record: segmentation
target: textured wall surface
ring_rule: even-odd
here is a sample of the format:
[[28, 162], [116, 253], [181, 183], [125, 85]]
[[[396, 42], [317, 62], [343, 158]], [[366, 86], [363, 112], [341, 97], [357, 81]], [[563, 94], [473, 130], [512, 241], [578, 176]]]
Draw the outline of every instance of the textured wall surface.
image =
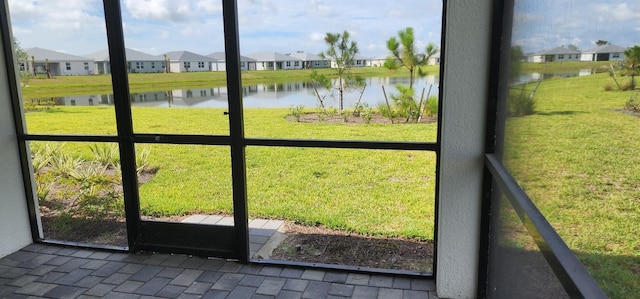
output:
[[4, 52], [0, 46], [0, 143], [1, 147], [0, 154], [0, 257], [7, 255], [31, 243], [32, 241], [21, 171], [14, 122], [11, 107]]
[[478, 266], [479, 234], [485, 118], [490, 47], [491, 1], [456, 0], [448, 1], [445, 32], [446, 39], [444, 57], [443, 115], [442, 122], [442, 148], [440, 169], [437, 274], [436, 286], [438, 295], [443, 298], [475, 298]]

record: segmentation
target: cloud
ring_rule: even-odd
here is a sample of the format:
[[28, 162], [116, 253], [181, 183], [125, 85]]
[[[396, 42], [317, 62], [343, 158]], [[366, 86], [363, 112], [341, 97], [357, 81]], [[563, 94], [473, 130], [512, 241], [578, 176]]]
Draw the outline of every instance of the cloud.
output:
[[124, 6], [131, 16], [135, 19], [139, 19], [160, 21], [185, 22], [189, 21], [193, 15], [195, 11], [189, 2], [189, 1], [154, 0], [123, 0]]
[[314, 32], [309, 35], [309, 36], [312, 41], [323, 41], [326, 34], [321, 33], [317, 32]]

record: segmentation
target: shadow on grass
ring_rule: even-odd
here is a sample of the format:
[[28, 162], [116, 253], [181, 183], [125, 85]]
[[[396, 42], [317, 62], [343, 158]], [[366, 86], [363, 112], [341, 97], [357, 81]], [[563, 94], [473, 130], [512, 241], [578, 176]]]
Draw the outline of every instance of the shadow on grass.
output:
[[550, 112], [537, 112], [534, 114], [546, 116], [565, 115], [573, 115], [582, 114], [585, 112], [577, 111], [554, 111]]

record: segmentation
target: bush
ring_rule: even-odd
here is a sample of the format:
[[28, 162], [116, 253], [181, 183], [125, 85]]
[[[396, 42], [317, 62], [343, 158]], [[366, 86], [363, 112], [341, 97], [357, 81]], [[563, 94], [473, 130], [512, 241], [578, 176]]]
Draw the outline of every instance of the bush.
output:
[[304, 113], [304, 105], [296, 105], [298, 106], [293, 106], [290, 108], [291, 116], [292, 114], [295, 118], [297, 122], [300, 122], [301, 115]]
[[535, 102], [533, 98], [530, 94], [526, 92], [521, 92], [523, 91], [519, 88], [515, 89], [512, 89], [507, 104], [507, 110], [509, 116], [519, 116], [530, 115], [535, 112]]
[[396, 86], [400, 94], [394, 94], [390, 96], [393, 101], [394, 109], [397, 114], [397, 116], [402, 117], [407, 119], [407, 122], [412, 119], [417, 119], [419, 115], [419, 111], [418, 104], [414, 97], [414, 89], [407, 86], [401, 85]]
[[438, 107], [439, 105], [437, 96], [430, 96], [427, 100], [425, 104], [425, 105], [424, 115], [431, 117], [433, 117], [437, 116], [438, 112]]
[[631, 111], [638, 112], [640, 112], [640, 100], [638, 96], [638, 92], [636, 92], [636, 93], [630, 96], [630, 97], [625, 104], [624, 109]]
[[611, 83], [607, 83], [604, 87], [604, 90], [607, 91], [612, 91], [613, 89], [613, 87]]
[[634, 88], [634, 87], [631, 80], [627, 80], [629, 81], [623, 82], [620, 86], [621, 90], [624, 91], [633, 90]]

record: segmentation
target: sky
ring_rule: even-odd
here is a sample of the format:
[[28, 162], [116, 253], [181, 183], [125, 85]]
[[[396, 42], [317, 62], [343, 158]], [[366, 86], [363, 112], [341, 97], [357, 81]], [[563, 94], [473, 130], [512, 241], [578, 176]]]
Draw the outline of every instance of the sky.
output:
[[[241, 54], [268, 52], [292, 53], [298, 51], [317, 54], [327, 49], [323, 39], [327, 32], [337, 33], [347, 30], [360, 49], [360, 54], [366, 57], [387, 56], [386, 40], [396, 35], [398, 31], [407, 27], [414, 27], [417, 49], [422, 49], [430, 42], [440, 44], [442, 4], [440, 0], [238, 0], [240, 41]], [[512, 44], [521, 46], [525, 52], [533, 52], [571, 44], [582, 50], [593, 48], [596, 40], [606, 40], [613, 44], [625, 47], [640, 44], [640, 0], [516, 0]], [[126, 47], [156, 55], [171, 51], [186, 50], [204, 55], [224, 50], [221, 0], [121, 0]], [[103, 11], [100, 0], [9, 0], [13, 32], [23, 48], [40, 47], [77, 55], [84, 55], [107, 48]]]
[[640, 43], [640, 1], [634, 0], [629, 1], [611, 0], [598, 1], [592, 0], [525, 0], [515, 0], [512, 44], [523, 46], [524, 52], [535, 52], [560, 46], [576, 45], [580, 50], [587, 50], [596, 46], [594, 41], [605, 40], [612, 44], [624, 47], [629, 47]]
[[[406, 27], [413, 27], [417, 48], [423, 50], [429, 42], [440, 44], [442, 4], [440, 0], [238, 0], [240, 43], [241, 54], [260, 52], [270, 52], [291, 53], [301, 51], [317, 54], [327, 49], [323, 38], [327, 32], [336, 33], [348, 31], [352, 40], [357, 42], [361, 55], [368, 57], [387, 56], [386, 41]], [[224, 50], [221, 0], [121, 0], [121, 6], [126, 47], [156, 55], [168, 52], [185, 50], [204, 55]], [[23, 48], [38, 47], [76, 55], [83, 55], [106, 49], [107, 45], [102, 2], [95, 0], [9, 0], [13, 33]]]

